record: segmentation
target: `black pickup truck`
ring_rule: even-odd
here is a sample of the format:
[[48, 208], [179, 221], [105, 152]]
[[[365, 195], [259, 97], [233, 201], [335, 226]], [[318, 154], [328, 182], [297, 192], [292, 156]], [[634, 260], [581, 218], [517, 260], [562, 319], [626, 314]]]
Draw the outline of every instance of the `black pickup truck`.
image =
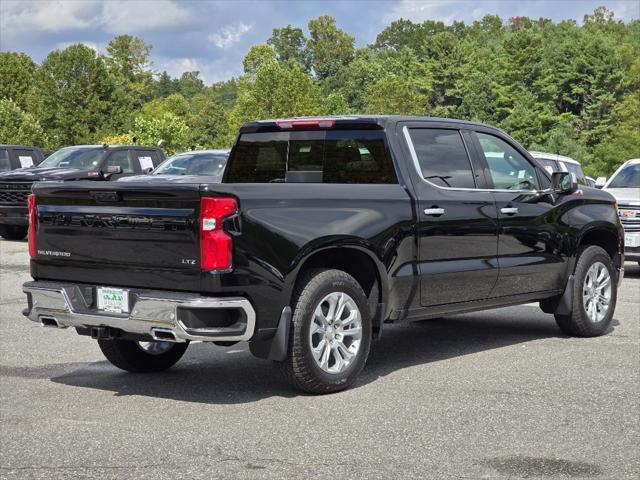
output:
[[578, 186], [571, 172], [547, 173], [526, 150], [500, 130], [483, 124], [437, 118], [352, 116], [333, 118], [303, 118], [250, 122], [241, 127], [221, 184], [202, 177], [173, 178], [163, 182], [37, 182], [30, 198], [29, 248], [33, 281], [23, 285], [29, 303], [23, 314], [47, 327], [74, 327], [79, 334], [94, 337], [108, 360], [126, 371], [145, 372], [165, 370], [179, 360], [192, 340], [227, 346], [247, 340], [254, 356], [277, 361], [294, 386], [312, 393], [334, 392], [352, 384], [366, 363], [372, 340], [382, 335], [383, 323], [423, 319], [537, 301], [545, 312], [553, 313], [563, 333], [578, 336], [596, 336], [607, 332], [615, 309], [617, 287], [623, 276], [623, 233], [613, 197], [604, 191]]
[[[94, 180], [113, 180], [123, 177], [142, 174], [151, 170], [165, 159], [163, 151], [159, 148], [128, 145], [80, 145], [60, 149], [42, 161], [42, 152], [36, 161], [24, 163], [17, 169], [0, 173], [0, 236], [9, 240], [22, 240], [27, 234], [27, 198], [31, 191], [32, 184], [37, 181], [67, 181], [87, 179]], [[27, 154], [22, 152], [21, 157]]]

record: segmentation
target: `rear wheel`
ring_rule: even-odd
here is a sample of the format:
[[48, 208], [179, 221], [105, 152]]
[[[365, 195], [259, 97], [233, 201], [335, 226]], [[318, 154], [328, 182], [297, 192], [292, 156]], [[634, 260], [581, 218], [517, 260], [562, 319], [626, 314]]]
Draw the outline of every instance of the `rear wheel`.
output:
[[28, 232], [28, 227], [22, 226], [11, 226], [7, 225], [0, 231], [0, 235], [4, 238], [8, 240], [14, 240], [12, 241], [20, 240], [24, 239]]
[[119, 368], [130, 372], [139, 373], [157, 372], [165, 370], [174, 365], [183, 355], [188, 347], [188, 343], [179, 343], [159, 341], [152, 341], [146, 342], [115, 339], [99, 339], [98, 344], [102, 352], [109, 362]]
[[603, 248], [596, 246], [588, 246], [581, 251], [577, 261], [574, 277], [574, 286], [572, 312], [568, 315], [555, 315], [556, 321], [563, 332], [572, 336], [589, 337], [602, 335], [607, 331], [612, 320], [617, 298], [617, 286], [615, 268], [611, 259]]
[[293, 386], [306, 392], [318, 394], [335, 392], [347, 388], [354, 382], [364, 366], [368, 356], [371, 342], [371, 316], [367, 298], [358, 282], [351, 275], [339, 270], [311, 270], [303, 277], [294, 299], [294, 307], [287, 359], [282, 364], [283, 370]]

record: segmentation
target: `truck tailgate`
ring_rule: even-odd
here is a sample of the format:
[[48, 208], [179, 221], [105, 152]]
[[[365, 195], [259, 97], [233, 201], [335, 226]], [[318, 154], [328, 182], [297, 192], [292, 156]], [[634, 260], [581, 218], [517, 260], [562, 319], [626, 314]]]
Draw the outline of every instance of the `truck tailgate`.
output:
[[36, 239], [37, 255], [33, 262], [35, 277], [92, 283], [109, 283], [112, 278], [117, 278], [119, 284], [131, 286], [198, 290], [200, 274], [199, 263], [199, 235], [198, 222], [200, 199], [199, 184], [171, 185], [169, 189], [142, 183], [101, 183], [94, 182], [54, 183], [44, 182], [35, 185], [38, 220]]

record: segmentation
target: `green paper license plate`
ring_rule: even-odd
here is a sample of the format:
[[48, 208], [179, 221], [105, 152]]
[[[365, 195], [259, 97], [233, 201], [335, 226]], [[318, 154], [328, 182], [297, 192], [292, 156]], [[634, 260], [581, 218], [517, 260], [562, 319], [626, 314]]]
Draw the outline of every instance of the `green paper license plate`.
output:
[[97, 305], [99, 310], [112, 313], [121, 313], [129, 311], [128, 290], [105, 287], [97, 287]]

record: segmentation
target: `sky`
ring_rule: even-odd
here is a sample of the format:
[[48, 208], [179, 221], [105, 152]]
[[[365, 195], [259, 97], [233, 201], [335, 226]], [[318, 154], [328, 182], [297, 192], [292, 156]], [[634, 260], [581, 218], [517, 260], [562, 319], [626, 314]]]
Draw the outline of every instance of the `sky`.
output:
[[418, 22], [429, 19], [442, 21], [448, 24], [454, 21], [474, 22], [487, 14], [496, 14], [505, 19], [515, 16], [542, 17], [557, 21], [572, 19], [581, 22], [584, 14], [592, 12], [600, 4], [615, 12], [616, 18], [626, 22], [640, 18], [640, 0], [421, 0], [344, 0], [260, 0], [213, 1], [142, 0], [0, 0], [0, 51], [19, 51], [27, 54], [40, 63], [50, 51], [81, 42], [103, 53], [112, 37], [121, 34], [135, 35], [152, 45], [152, 60], [154, 71], [166, 70], [175, 77], [183, 72], [197, 70], [207, 84], [242, 74], [242, 59], [252, 45], [266, 42], [273, 29], [289, 25], [302, 28], [307, 33], [308, 20], [327, 14], [336, 18], [338, 26], [355, 37], [357, 46], [363, 46], [374, 42], [377, 34], [393, 21], [402, 18]]

